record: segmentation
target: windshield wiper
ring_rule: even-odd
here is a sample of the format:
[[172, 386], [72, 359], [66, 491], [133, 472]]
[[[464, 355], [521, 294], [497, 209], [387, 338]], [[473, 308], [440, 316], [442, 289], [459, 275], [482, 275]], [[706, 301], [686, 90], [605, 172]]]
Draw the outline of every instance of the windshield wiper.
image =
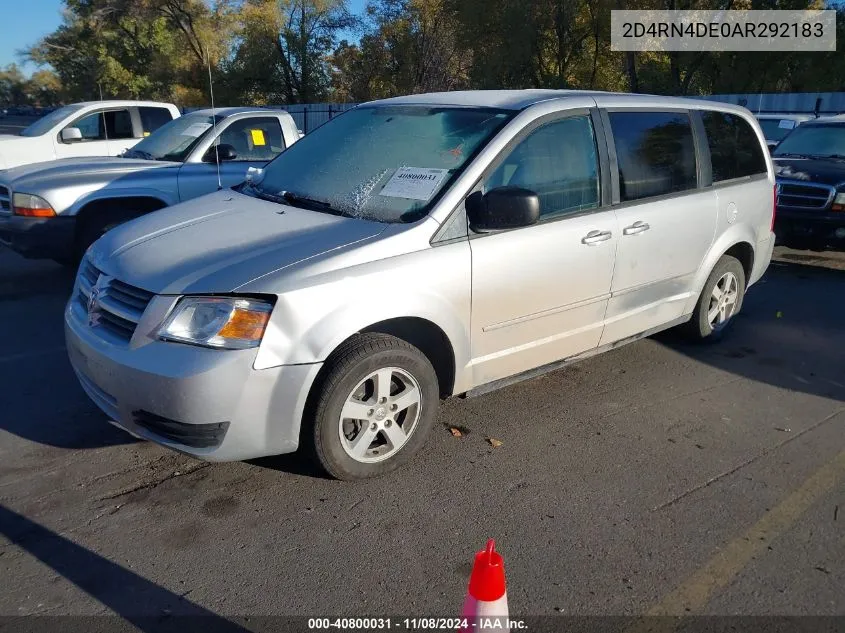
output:
[[128, 149], [122, 156], [126, 158], [131, 158], [137, 156], [143, 159], [148, 160], [157, 160], [151, 153], [141, 150], [133, 149]]
[[773, 158], [798, 158], [809, 159], [814, 157], [808, 154], [798, 153], [786, 153], [775, 154]]
[[348, 216], [349, 214], [332, 206], [329, 202], [315, 199], [289, 191], [285, 191], [280, 195], [284, 200], [289, 203], [299, 207], [328, 213], [340, 216]]
[[827, 155], [821, 156], [821, 158], [832, 159], [845, 160], [845, 155], [841, 154], [829, 154], [831, 155]]

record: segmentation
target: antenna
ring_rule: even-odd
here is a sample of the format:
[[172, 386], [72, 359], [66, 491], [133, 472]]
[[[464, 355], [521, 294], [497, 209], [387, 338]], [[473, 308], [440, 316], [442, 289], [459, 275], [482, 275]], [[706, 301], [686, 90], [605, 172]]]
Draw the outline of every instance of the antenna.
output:
[[218, 191], [222, 190], [222, 183], [220, 169], [219, 150], [218, 148], [217, 137], [216, 118], [213, 91], [213, 85], [210, 61], [210, 56], [208, 53], [208, 49], [206, 47], [206, 57], [209, 81], [209, 85], [211, 104], [213, 132], [214, 140], [213, 140], [215, 152], [215, 159], [217, 174]]

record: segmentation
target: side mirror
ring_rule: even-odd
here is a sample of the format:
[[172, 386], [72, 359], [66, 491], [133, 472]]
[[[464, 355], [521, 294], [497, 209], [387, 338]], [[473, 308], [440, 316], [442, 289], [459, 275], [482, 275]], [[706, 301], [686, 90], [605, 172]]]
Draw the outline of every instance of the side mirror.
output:
[[507, 186], [494, 189], [485, 194], [478, 192], [471, 195], [466, 201], [466, 207], [470, 228], [477, 232], [486, 232], [518, 228], [533, 225], [538, 221], [540, 214], [540, 203], [538, 195], [533, 191], [518, 187]]
[[203, 158], [203, 162], [209, 162], [214, 163], [218, 161], [222, 162], [227, 161], [231, 161], [237, 159], [237, 154], [235, 149], [232, 145], [226, 144], [222, 144], [215, 146], [212, 145], [206, 152]]
[[60, 134], [62, 142], [69, 143], [80, 141], [84, 138], [83, 137], [80, 129], [75, 127], [69, 127], [62, 130]]

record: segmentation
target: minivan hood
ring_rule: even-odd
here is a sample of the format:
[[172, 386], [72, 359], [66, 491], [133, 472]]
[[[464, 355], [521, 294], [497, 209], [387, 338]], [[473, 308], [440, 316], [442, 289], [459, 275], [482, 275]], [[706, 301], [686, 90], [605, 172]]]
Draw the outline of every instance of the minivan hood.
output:
[[835, 186], [845, 182], [845, 160], [823, 159], [780, 158], [775, 156], [773, 159], [776, 177], [784, 179], [798, 180]]
[[[87, 157], [78, 157], [45, 162], [27, 164], [7, 169], [0, 175], [0, 180], [14, 189], [16, 183], [24, 183], [29, 184], [41, 181], [50, 182], [60, 178], [87, 175], [114, 174], [116, 177], [125, 173], [154, 168], [179, 167], [181, 163], [113, 157], [101, 157], [97, 158]], [[0, 151], [5, 149], [0, 145]]]
[[[89, 256], [98, 269], [125, 282], [158, 294], [222, 293], [235, 291], [260, 277], [336, 249], [380, 235], [388, 225], [359, 219], [352, 219], [292, 207], [258, 199], [230, 190], [224, 190], [152, 213], [111, 230], [90, 249]], [[248, 291], [273, 293], [273, 288], [263, 288], [253, 282]]]

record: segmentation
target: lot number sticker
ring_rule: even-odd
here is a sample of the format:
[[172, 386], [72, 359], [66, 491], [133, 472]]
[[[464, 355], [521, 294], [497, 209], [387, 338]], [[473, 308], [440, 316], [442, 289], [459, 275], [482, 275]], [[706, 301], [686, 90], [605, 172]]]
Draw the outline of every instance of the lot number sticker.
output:
[[779, 123], [779, 128], [784, 129], [793, 129], [795, 126], [795, 121], [791, 120], [780, 120]]
[[429, 200], [434, 193], [438, 189], [448, 172], [446, 169], [437, 169], [404, 167], [397, 170], [378, 195], [424, 201]]

